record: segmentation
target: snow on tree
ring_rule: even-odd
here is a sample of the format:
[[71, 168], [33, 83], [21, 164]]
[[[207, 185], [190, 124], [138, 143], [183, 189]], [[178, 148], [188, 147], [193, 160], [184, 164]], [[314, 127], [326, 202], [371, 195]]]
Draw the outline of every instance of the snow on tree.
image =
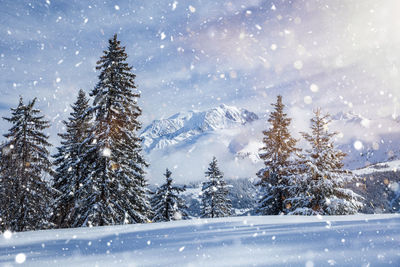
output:
[[341, 215], [357, 213], [362, 206], [360, 201], [362, 197], [355, 193], [350, 189], [345, 188], [346, 184], [357, 178], [349, 171], [344, 170], [342, 161], [346, 154], [334, 147], [333, 139], [337, 134], [337, 132], [328, 132], [328, 125], [331, 121], [329, 114], [322, 115], [319, 108], [314, 112], [315, 116], [311, 120], [311, 134], [307, 133], [302, 133], [302, 135], [309, 144], [311, 148], [306, 150], [305, 160], [306, 164], [305, 173], [299, 176], [296, 183], [300, 185], [297, 196], [292, 199], [288, 199], [292, 204], [292, 209], [291, 214], [296, 214], [311, 215], [315, 214], [328, 215]]
[[157, 189], [152, 198], [151, 201], [152, 206], [154, 215], [152, 221], [156, 222], [177, 220], [184, 219], [188, 219], [187, 211], [187, 207], [184, 199], [179, 196], [179, 193], [184, 192], [187, 188], [180, 186], [174, 186], [173, 181], [170, 170], [166, 169], [166, 173], [164, 175], [167, 181]]
[[224, 217], [232, 215], [232, 209], [231, 200], [227, 198], [229, 193], [228, 186], [223, 177], [223, 173], [219, 170], [216, 157], [214, 157], [209, 165], [208, 169], [205, 173], [207, 181], [203, 182], [202, 188], [201, 199], [201, 217], [206, 218]]
[[256, 175], [261, 179], [257, 184], [261, 187], [261, 191], [262, 195], [257, 208], [258, 213], [264, 215], [276, 215], [287, 212], [287, 208], [291, 208], [285, 206], [284, 200], [289, 197], [289, 191], [290, 181], [297, 172], [295, 156], [299, 150], [296, 146], [297, 140], [292, 137], [289, 131], [291, 120], [284, 111], [285, 106], [282, 102], [282, 96], [278, 95], [276, 103], [272, 104], [275, 109], [270, 115], [268, 121], [270, 125], [270, 129], [263, 131], [263, 146], [260, 150], [259, 156], [264, 162], [264, 168], [260, 169]]
[[54, 164], [56, 167], [53, 186], [56, 191], [54, 209], [53, 220], [56, 225], [60, 227], [73, 227], [75, 222], [79, 220], [79, 212], [82, 199], [82, 195], [78, 194], [80, 186], [86, 174], [86, 169], [82, 160], [83, 155], [87, 149], [87, 144], [84, 143], [85, 139], [90, 133], [90, 121], [92, 117], [90, 112], [88, 112], [89, 107], [87, 98], [84, 91], [80, 89], [76, 102], [71, 106], [72, 110], [67, 121], [63, 121], [66, 128], [66, 132], [58, 135], [62, 138], [61, 146], [57, 148], [57, 153], [53, 156], [55, 159]]
[[142, 223], [148, 221], [151, 210], [148, 198], [147, 182], [145, 178], [145, 169], [148, 165], [143, 156], [141, 140], [136, 133], [141, 129], [141, 124], [138, 119], [142, 112], [136, 100], [141, 96], [134, 83], [135, 76], [131, 71], [132, 67], [126, 63], [127, 55], [117, 39], [117, 34], [109, 41], [108, 49], [97, 63], [96, 69], [100, 71], [98, 83], [92, 91], [90, 95], [94, 97], [92, 111], [94, 120], [90, 135], [85, 142], [89, 146], [83, 158], [85, 168], [87, 172], [78, 191], [84, 200], [80, 204], [82, 208], [79, 212], [81, 216], [81, 225], [109, 225], [129, 223]]
[[13, 125], [5, 136], [8, 140], [1, 146], [0, 173], [0, 192], [1, 196], [0, 207], [0, 216], [1, 220], [0, 225], [0, 230], [23, 231], [34, 230], [47, 228], [51, 225], [48, 220], [51, 213], [50, 207], [52, 191], [49, 185], [44, 179], [46, 174], [51, 175], [52, 173], [48, 147], [52, 145], [48, 142], [48, 136], [42, 132], [49, 127], [49, 122], [40, 114], [40, 110], [33, 108], [36, 102], [36, 98], [25, 105], [21, 96], [17, 108], [11, 108], [11, 118], [3, 118]]

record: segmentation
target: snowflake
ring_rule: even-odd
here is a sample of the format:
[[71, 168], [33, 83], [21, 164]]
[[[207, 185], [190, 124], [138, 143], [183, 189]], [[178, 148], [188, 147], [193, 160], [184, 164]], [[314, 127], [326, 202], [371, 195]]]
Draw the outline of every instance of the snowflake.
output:
[[357, 140], [358, 141], [355, 141], [353, 145], [356, 150], [361, 150], [363, 147], [363, 145], [361, 141]]
[[102, 154], [104, 157], [110, 157], [111, 155], [111, 150], [110, 149], [106, 147], [106, 148], [103, 149]]
[[15, 259], [16, 263], [20, 264], [24, 263], [26, 259], [26, 255], [24, 253], [20, 253], [16, 255]]

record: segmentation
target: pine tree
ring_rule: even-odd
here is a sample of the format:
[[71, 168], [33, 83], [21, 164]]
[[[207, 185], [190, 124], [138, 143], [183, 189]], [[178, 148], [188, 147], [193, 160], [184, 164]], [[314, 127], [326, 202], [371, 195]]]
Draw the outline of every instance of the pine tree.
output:
[[42, 132], [49, 127], [49, 122], [44, 120], [44, 116], [39, 115], [40, 110], [34, 108], [36, 98], [30, 102], [25, 106], [21, 96], [17, 108], [11, 108], [12, 114], [10, 118], [3, 118], [13, 125], [5, 135], [7, 142], [3, 144], [1, 149], [0, 176], [1, 177], [0, 190], [2, 196], [1, 219], [0, 225], [2, 230], [8, 229], [14, 231], [22, 231], [42, 229], [49, 227], [50, 223], [48, 221], [51, 211], [49, 207], [52, 192], [49, 184], [45, 181], [44, 176], [52, 174], [51, 163], [48, 158], [50, 153], [47, 149], [50, 145], [48, 141], [48, 136]]
[[217, 165], [217, 161], [216, 157], [213, 157], [208, 169], [205, 173], [207, 181], [203, 182], [201, 198], [202, 202], [201, 209], [201, 217], [205, 218], [209, 218], [224, 217], [232, 215], [232, 209], [231, 200], [226, 197], [229, 195], [228, 186], [223, 177], [223, 173], [219, 169]]
[[260, 157], [264, 162], [265, 167], [260, 170], [257, 175], [261, 180], [257, 183], [261, 188], [262, 195], [257, 208], [259, 214], [266, 215], [275, 215], [287, 212], [287, 208], [284, 202], [285, 199], [289, 197], [289, 191], [290, 181], [297, 171], [297, 164], [295, 160], [295, 156], [299, 150], [296, 146], [297, 140], [292, 137], [289, 131], [291, 120], [284, 111], [285, 106], [282, 102], [282, 96], [278, 95], [276, 103], [271, 105], [276, 109], [270, 114], [268, 121], [270, 125], [270, 129], [263, 131], [263, 142], [264, 146], [260, 149]]
[[137, 119], [143, 113], [136, 102], [140, 95], [136, 88], [134, 81], [135, 76], [131, 71], [132, 67], [126, 63], [127, 55], [125, 51], [125, 47], [121, 47], [116, 34], [109, 42], [108, 49], [97, 63], [96, 69], [100, 71], [98, 83], [92, 91], [90, 95], [94, 97], [92, 110], [94, 117], [94, 121], [90, 136], [85, 143], [89, 146], [84, 158], [87, 174], [78, 192], [84, 200], [81, 204], [81, 225], [110, 225], [128, 223], [142, 223], [148, 221], [151, 210], [148, 198], [147, 182], [145, 178], [145, 169], [148, 165], [143, 156], [141, 141], [137, 134], [141, 127], [141, 123]]
[[152, 198], [151, 202], [153, 209], [154, 215], [152, 221], [156, 222], [178, 220], [183, 219], [187, 219], [188, 217], [186, 210], [188, 210], [184, 200], [179, 195], [179, 193], [184, 192], [187, 188], [180, 186], [173, 186], [173, 180], [171, 177], [172, 172], [167, 169], [164, 175], [167, 181], [157, 189]]
[[71, 107], [72, 111], [67, 121], [63, 121], [67, 132], [58, 135], [62, 138], [61, 146], [57, 148], [57, 153], [53, 156], [55, 159], [54, 164], [56, 167], [53, 186], [56, 191], [55, 201], [54, 216], [53, 220], [56, 225], [60, 227], [66, 228], [75, 226], [75, 222], [79, 220], [79, 214], [81, 198], [82, 196], [78, 194], [79, 188], [86, 174], [86, 169], [82, 161], [82, 157], [87, 149], [87, 144], [84, 143], [85, 139], [90, 133], [90, 121], [92, 117], [89, 109], [88, 100], [83, 90], [80, 90], [76, 101]]
[[337, 134], [337, 132], [328, 132], [328, 125], [331, 121], [330, 116], [321, 114], [320, 109], [316, 109], [315, 115], [311, 120], [311, 134], [305, 133], [301, 134], [309, 144], [311, 148], [306, 151], [306, 167], [305, 174], [301, 175], [298, 180], [299, 188], [297, 197], [292, 200], [292, 214], [297, 214], [310, 215], [314, 214], [329, 215], [334, 215], [355, 214], [362, 206], [361, 197], [355, 193], [350, 189], [345, 188], [346, 184], [356, 178], [352, 173], [343, 169], [343, 158], [347, 155], [334, 147], [333, 139]]

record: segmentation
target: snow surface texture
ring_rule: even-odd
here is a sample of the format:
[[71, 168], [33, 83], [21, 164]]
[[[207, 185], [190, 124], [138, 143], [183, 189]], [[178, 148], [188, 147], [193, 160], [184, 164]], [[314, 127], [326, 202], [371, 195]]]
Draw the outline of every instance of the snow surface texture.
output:
[[0, 265], [7, 266], [21, 263], [27, 266], [255, 266], [277, 266], [281, 265], [302, 266], [400, 266], [400, 215], [354, 215], [352, 216], [312, 216], [308, 217], [296, 216], [270, 216], [199, 219], [175, 222], [87, 228], [11, 233], [7, 232], [0, 237]]

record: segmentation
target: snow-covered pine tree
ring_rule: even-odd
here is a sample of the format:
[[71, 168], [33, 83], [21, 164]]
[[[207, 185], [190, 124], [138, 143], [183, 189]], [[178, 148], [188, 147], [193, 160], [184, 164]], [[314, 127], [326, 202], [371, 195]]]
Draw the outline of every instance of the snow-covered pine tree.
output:
[[85, 176], [86, 169], [82, 157], [87, 149], [87, 145], [84, 143], [85, 139], [90, 133], [90, 121], [92, 118], [91, 113], [87, 111], [89, 110], [88, 100], [83, 90], [79, 90], [78, 96], [76, 102], [71, 106], [72, 110], [67, 121], [63, 121], [67, 132], [59, 134], [62, 140], [61, 146], [57, 147], [57, 153], [53, 156], [55, 159], [54, 164], [56, 167], [53, 186], [56, 192], [53, 217], [52, 221], [59, 227], [67, 228], [75, 226], [75, 222], [79, 221], [80, 216], [79, 212], [81, 208], [82, 195], [77, 194]]
[[158, 188], [151, 198], [151, 203], [153, 210], [154, 215], [152, 221], [157, 222], [177, 220], [184, 219], [188, 219], [187, 208], [184, 199], [179, 196], [179, 193], [184, 192], [187, 188], [180, 186], [174, 186], [173, 181], [170, 170], [166, 169], [166, 173], [164, 175], [166, 179], [166, 182]]
[[278, 95], [277, 102], [272, 104], [274, 110], [270, 115], [268, 121], [270, 125], [270, 129], [263, 131], [263, 142], [264, 146], [260, 149], [260, 157], [264, 162], [265, 167], [259, 170], [257, 175], [261, 180], [257, 183], [261, 188], [262, 195], [257, 208], [258, 213], [264, 215], [276, 215], [287, 212], [287, 208], [284, 203], [284, 200], [289, 197], [289, 191], [290, 181], [297, 171], [297, 164], [295, 157], [299, 150], [296, 146], [297, 140], [292, 137], [289, 131], [291, 120], [284, 111], [285, 106], [282, 102], [282, 96]]
[[315, 116], [311, 120], [311, 134], [305, 133], [301, 134], [309, 144], [311, 148], [306, 150], [306, 169], [304, 174], [300, 176], [298, 184], [302, 185], [297, 197], [292, 200], [292, 214], [313, 215], [311, 214], [330, 215], [341, 215], [357, 213], [362, 206], [360, 201], [362, 197], [355, 193], [350, 189], [345, 188], [346, 184], [357, 178], [349, 171], [343, 170], [343, 158], [347, 155], [334, 147], [333, 139], [337, 133], [328, 131], [328, 125], [331, 121], [329, 114], [322, 115], [319, 108], [314, 112]]
[[9, 152], [13, 147], [13, 145], [6, 146], [4, 141], [2, 142], [0, 152], [0, 200], [0, 232], [3, 232], [8, 229], [12, 229], [10, 221], [11, 222], [13, 214], [15, 202], [12, 192], [14, 191], [14, 183], [15, 177], [14, 168], [9, 168], [15, 163], [10, 160], [14, 159], [12, 158]]
[[201, 218], [207, 218], [224, 217], [232, 215], [232, 208], [231, 201], [228, 197], [229, 192], [227, 184], [223, 177], [223, 173], [219, 170], [217, 161], [216, 157], [214, 157], [209, 165], [208, 169], [205, 173], [207, 181], [203, 182], [202, 188], [201, 201]]
[[8, 133], [4, 135], [8, 140], [2, 146], [0, 174], [1, 178], [0, 191], [2, 195], [1, 204], [1, 220], [0, 224], [2, 230], [21, 231], [44, 229], [50, 226], [49, 219], [51, 212], [50, 207], [52, 191], [49, 185], [44, 178], [45, 174], [52, 175], [51, 164], [48, 158], [49, 154], [48, 148], [51, 144], [47, 141], [49, 137], [42, 132], [49, 127], [49, 122], [44, 120], [44, 116], [40, 115], [40, 110], [34, 108], [36, 98], [26, 105], [23, 102], [23, 100], [21, 96], [17, 108], [11, 108], [11, 118], [3, 118], [12, 124]]
[[91, 134], [85, 142], [90, 146], [84, 156], [84, 163], [87, 173], [77, 193], [84, 196], [80, 211], [81, 219], [80, 225], [89, 226], [135, 223], [143, 223], [148, 221], [151, 210], [148, 195], [147, 182], [145, 178], [145, 169], [148, 165], [143, 156], [141, 140], [136, 133], [141, 129], [141, 124], [138, 119], [142, 112], [137, 102], [140, 94], [135, 85], [134, 80], [135, 76], [131, 71], [132, 67], [126, 63], [127, 55], [125, 51], [125, 47], [121, 47], [116, 34], [109, 42], [108, 49], [97, 63], [96, 69], [100, 71], [98, 83], [92, 91], [90, 95], [94, 97], [92, 110], [94, 118]]

